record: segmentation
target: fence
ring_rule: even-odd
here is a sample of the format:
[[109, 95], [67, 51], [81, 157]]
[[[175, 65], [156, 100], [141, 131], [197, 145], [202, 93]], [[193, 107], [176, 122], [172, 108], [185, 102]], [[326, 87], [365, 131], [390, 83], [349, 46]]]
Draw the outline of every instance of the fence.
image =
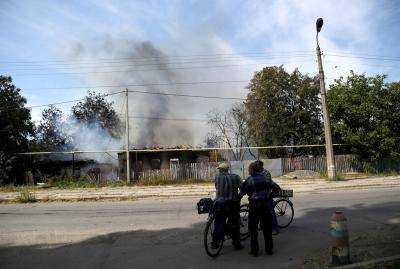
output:
[[[118, 164], [115, 161], [115, 157], [103, 154], [91, 155], [75, 153], [71, 155], [61, 155], [55, 154], [51, 156], [24, 156], [26, 164], [25, 177], [24, 183], [31, 183], [44, 181], [63, 180], [71, 180], [69, 179], [100, 183], [108, 181], [125, 181], [125, 178], [120, 176]], [[167, 182], [201, 181], [210, 180], [214, 178], [217, 172], [216, 168], [217, 164], [212, 162], [198, 162], [200, 163], [175, 164], [171, 164], [169, 169], [153, 170], [147, 170], [138, 173], [138, 180], [144, 182], [158, 182], [162, 181]], [[291, 158], [263, 159], [265, 168], [269, 170], [274, 178], [296, 170], [309, 170], [324, 173], [326, 172], [326, 158], [323, 156], [303, 156]], [[400, 171], [400, 160], [382, 160], [367, 167], [355, 160], [354, 156], [350, 155], [335, 155], [335, 162], [336, 168], [338, 173], [359, 172], [375, 172]], [[237, 174], [244, 178], [248, 176], [247, 169], [252, 160], [246, 160], [244, 161], [236, 161], [230, 162], [232, 172]]]
[[139, 172], [139, 181], [175, 181], [179, 182], [186, 181], [201, 181], [213, 179], [217, 171], [215, 163], [205, 162], [200, 163], [177, 164], [171, 165], [170, 169], [150, 170]]
[[[190, 180], [194, 181], [209, 180], [213, 178], [217, 172], [216, 165], [215, 163], [204, 162], [206, 163], [199, 163], [179, 164], [171, 165], [170, 169], [156, 170], [149, 170], [140, 173], [139, 180], [146, 181], [158, 180], [165, 181], [181, 181]], [[326, 172], [326, 158], [323, 156], [313, 156], [311, 157], [277, 158], [278, 159], [261, 159], [264, 163], [265, 168], [270, 171], [273, 177], [276, 177], [297, 170], [309, 170], [322, 173]], [[337, 155], [335, 158], [336, 171], [341, 173], [356, 172], [360, 172], [364, 170], [362, 165], [356, 163], [354, 157], [351, 155]], [[238, 174], [243, 178], [247, 178], [248, 174], [247, 168], [252, 161], [235, 161], [230, 163], [232, 172]]]
[[[325, 173], [327, 169], [326, 156], [314, 156], [310, 157], [304, 156], [288, 158], [282, 158], [282, 172], [285, 173], [291, 172], [297, 170], [309, 170], [317, 172]], [[361, 164], [355, 162], [354, 156], [350, 155], [335, 155], [335, 161], [336, 171], [341, 173], [356, 172], [360, 172], [364, 170]]]

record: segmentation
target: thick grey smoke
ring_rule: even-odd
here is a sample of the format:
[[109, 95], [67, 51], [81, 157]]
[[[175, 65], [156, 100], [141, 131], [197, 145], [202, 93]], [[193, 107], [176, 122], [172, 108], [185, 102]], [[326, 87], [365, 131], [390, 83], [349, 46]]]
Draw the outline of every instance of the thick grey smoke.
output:
[[[188, 80], [170, 68], [170, 59], [150, 42], [116, 41], [108, 37], [98, 49], [90, 50], [81, 44], [76, 45], [73, 50], [74, 57], [82, 61], [95, 58], [109, 58], [124, 59], [121, 62], [112, 66], [112, 70], [118, 70], [118, 72], [102, 73], [100, 75], [95, 73], [89, 75], [90, 81], [94, 81], [98, 84], [112, 85], [113, 84], [118, 85], [145, 84], [148, 86], [136, 87], [127, 87], [131, 90], [138, 90], [148, 92], [180, 92], [180, 89], [174, 86], [175, 82]], [[179, 113], [183, 109], [190, 113], [190, 105], [184, 104], [172, 96], [159, 95], [153, 94], [130, 93], [129, 102], [130, 106], [129, 111], [130, 119], [131, 139], [132, 143], [135, 147], [170, 146], [181, 144], [193, 144], [193, 138], [192, 132], [193, 128], [190, 123], [182, 121], [170, 121], [164, 119], [176, 118]], [[125, 104], [122, 95], [115, 99], [116, 109], [122, 111]], [[105, 69], [100, 65], [93, 68], [93, 70], [110, 70], [110, 63]], [[167, 87], [153, 84], [161, 84], [171, 85]], [[122, 114], [121, 118], [124, 123], [124, 117]]]
[[[138, 130], [137, 146], [142, 147], [158, 145], [170, 145], [178, 143], [190, 143], [192, 139], [190, 127], [182, 123], [178, 124], [169, 122], [166, 122], [165, 118], [174, 118], [173, 110], [179, 110], [179, 104], [175, 105], [172, 99], [175, 97], [162, 95], [150, 95], [143, 98], [145, 102], [140, 105], [140, 110], [144, 115], [142, 116], [150, 118], [145, 120], [145, 125]], [[133, 65], [140, 69], [152, 69], [152, 72], [126, 72], [130, 75], [140, 84], [156, 84], [155, 80], [164, 83], [174, 85], [174, 82], [182, 81], [175, 72], [168, 67], [168, 57], [159, 50], [158, 50], [149, 42], [135, 44], [131, 57]], [[160, 88], [150, 85], [143, 88], [150, 92], [160, 92]], [[144, 62], [147, 67], [143, 67]], [[137, 59], [141, 59], [139, 62]]]

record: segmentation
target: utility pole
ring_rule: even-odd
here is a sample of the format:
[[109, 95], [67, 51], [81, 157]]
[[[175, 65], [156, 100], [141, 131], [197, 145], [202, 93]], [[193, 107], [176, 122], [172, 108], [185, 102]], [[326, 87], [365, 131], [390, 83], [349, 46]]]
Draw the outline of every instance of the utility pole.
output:
[[318, 35], [322, 27], [323, 23], [323, 19], [319, 18], [316, 23], [317, 34], [316, 37], [317, 46], [316, 49], [318, 61], [319, 75], [320, 86], [321, 102], [322, 106], [324, 123], [325, 143], [326, 150], [327, 168], [327, 172], [329, 180], [336, 180], [336, 170], [334, 161], [334, 157], [331, 131], [329, 110], [326, 103], [326, 97], [325, 80], [321, 56], [321, 51], [319, 45], [318, 39]]
[[125, 92], [126, 98], [126, 105], [125, 122], [125, 126], [126, 132], [125, 130], [126, 140], [126, 179], [127, 183], [130, 183], [131, 176], [130, 175], [130, 170], [129, 145], [129, 104], [128, 100], [129, 98], [128, 94], [128, 90], [127, 87]]

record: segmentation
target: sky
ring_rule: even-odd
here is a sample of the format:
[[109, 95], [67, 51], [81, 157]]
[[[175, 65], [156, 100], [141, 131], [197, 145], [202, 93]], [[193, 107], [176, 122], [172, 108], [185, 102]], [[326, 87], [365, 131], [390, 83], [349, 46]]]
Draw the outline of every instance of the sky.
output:
[[[400, 27], [400, 1], [256, 1], [107, 1], [99, 0], [77, 1], [20, 1], [0, 0], [0, 74], [11, 75], [16, 86], [21, 89], [30, 106], [67, 101], [84, 97], [89, 89], [104, 93], [123, 90], [125, 85], [223, 81], [219, 83], [186, 85], [130, 86], [128, 89], [170, 92], [182, 94], [233, 97], [244, 98], [247, 92], [245, 88], [253, 73], [265, 66], [282, 64], [289, 72], [298, 67], [301, 72], [315, 75], [317, 71], [315, 52], [315, 22], [318, 17], [324, 18], [324, 25], [320, 35], [320, 45], [324, 54], [323, 61], [328, 84], [334, 79], [348, 74], [351, 69], [358, 73], [377, 74], [387, 74], [389, 81], [400, 80]], [[181, 130], [190, 129], [193, 134], [183, 142], [179, 136], [173, 142], [200, 143], [208, 128], [204, 120], [208, 111], [215, 109], [224, 110], [232, 106], [234, 100], [227, 100], [177, 97], [168, 99], [167, 118], [201, 119], [197, 121], [167, 122], [165, 126]], [[159, 100], [140, 93], [131, 93], [129, 115], [142, 117], [160, 116]], [[144, 119], [132, 118], [132, 140], [144, 135], [142, 131], [150, 123]], [[123, 94], [110, 97], [119, 113], [124, 113]], [[149, 50], [163, 57], [163, 64], [153, 59], [149, 62], [143, 61], [142, 54], [148, 55]], [[43, 108], [32, 108], [32, 119], [38, 122]], [[58, 105], [67, 115], [72, 103]], [[165, 136], [175, 137], [173, 132], [166, 131]], [[169, 70], [158, 70], [162, 65]]]

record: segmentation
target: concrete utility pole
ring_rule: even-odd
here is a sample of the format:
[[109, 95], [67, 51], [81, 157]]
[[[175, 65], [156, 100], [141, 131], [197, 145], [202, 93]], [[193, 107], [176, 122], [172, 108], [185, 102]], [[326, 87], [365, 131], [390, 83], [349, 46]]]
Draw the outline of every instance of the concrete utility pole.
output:
[[319, 45], [318, 39], [318, 35], [322, 27], [323, 23], [323, 19], [319, 18], [316, 23], [316, 28], [317, 32], [316, 39], [317, 45], [316, 49], [318, 61], [319, 74], [320, 86], [321, 102], [322, 106], [324, 123], [325, 143], [326, 150], [327, 168], [328, 178], [331, 180], [336, 180], [336, 170], [334, 161], [334, 157], [331, 131], [329, 110], [326, 103], [326, 97], [325, 80], [321, 56], [321, 51]]
[[126, 133], [125, 131], [126, 139], [126, 179], [127, 183], [130, 183], [131, 176], [130, 175], [130, 170], [129, 145], [129, 113], [128, 90], [127, 88], [125, 92], [126, 94], [126, 106], [125, 121]]

